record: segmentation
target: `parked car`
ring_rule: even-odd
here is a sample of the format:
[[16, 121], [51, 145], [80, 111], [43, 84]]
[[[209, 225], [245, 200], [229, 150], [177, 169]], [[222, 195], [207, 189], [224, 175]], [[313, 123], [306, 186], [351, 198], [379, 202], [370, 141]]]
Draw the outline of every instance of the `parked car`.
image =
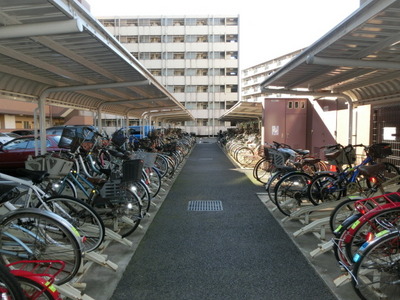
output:
[[19, 137], [21, 136], [15, 133], [9, 132], [0, 132], [0, 143], [4, 144], [5, 143], [9, 141], [10, 141], [15, 138]]
[[93, 134], [92, 131], [96, 131], [97, 130], [94, 126], [88, 125], [62, 125], [60, 126], [54, 126], [46, 129], [46, 134], [49, 135], [62, 135], [64, 129], [67, 128], [72, 130], [76, 132], [83, 132], [81, 131], [85, 128], [90, 128], [90, 131], [85, 131], [84, 133], [86, 136], [86, 140], [90, 140], [93, 138]]
[[[38, 137], [36, 141], [34, 136], [24, 136], [12, 140], [0, 146], [0, 170], [7, 170], [19, 168], [24, 168], [26, 161], [29, 155], [35, 156], [35, 142], [40, 149], [40, 141]], [[65, 150], [58, 147], [60, 136], [52, 135], [47, 135], [47, 152]]]
[[22, 129], [24, 130], [15, 130], [11, 132], [14, 133], [15, 133], [21, 136], [32, 135], [34, 134], [34, 131], [32, 130]]

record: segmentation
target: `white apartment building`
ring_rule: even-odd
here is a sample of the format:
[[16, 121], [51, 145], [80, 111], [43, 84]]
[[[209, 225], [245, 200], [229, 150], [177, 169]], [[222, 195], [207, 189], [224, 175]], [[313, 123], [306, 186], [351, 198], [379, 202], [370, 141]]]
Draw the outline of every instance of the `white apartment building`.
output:
[[239, 100], [239, 16], [176, 16], [172, 17], [136, 16], [134, 17], [98, 17], [99, 21], [153, 74], [158, 81], [162, 84], [192, 113], [196, 120], [176, 125], [188, 132], [192, 132], [204, 136], [214, 136], [219, 131], [231, 126], [230, 122], [219, 121], [219, 117]]
[[303, 50], [299, 50], [287, 54], [242, 70], [241, 83], [241, 101], [250, 102], [262, 102], [263, 99], [267, 97], [280, 97], [280, 95], [268, 95], [261, 92], [260, 83], [264, 81], [270, 74], [277, 70], [288, 62], [294, 57], [299, 54]]

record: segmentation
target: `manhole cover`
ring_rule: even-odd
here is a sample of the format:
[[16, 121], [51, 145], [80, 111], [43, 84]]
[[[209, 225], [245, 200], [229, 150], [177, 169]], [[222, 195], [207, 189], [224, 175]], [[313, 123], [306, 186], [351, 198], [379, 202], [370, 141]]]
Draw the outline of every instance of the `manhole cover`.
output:
[[189, 201], [188, 206], [188, 211], [222, 211], [223, 209], [222, 205], [222, 201], [216, 200], [197, 200], [195, 201]]

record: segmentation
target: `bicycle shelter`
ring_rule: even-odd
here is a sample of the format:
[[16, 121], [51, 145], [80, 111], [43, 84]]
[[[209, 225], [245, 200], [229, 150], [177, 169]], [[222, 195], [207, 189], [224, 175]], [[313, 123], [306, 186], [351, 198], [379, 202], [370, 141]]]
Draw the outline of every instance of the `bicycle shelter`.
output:
[[[0, 79], [0, 96], [9, 99], [38, 103], [39, 128], [45, 128], [45, 104], [95, 111], [99, 120], [102, 112], [129, 117], [141, 118], [145, 114], [158, 114], [158, 121], [171, 121], [192, 120], [193, 116], [152, 75], [149, 71], [140, 64], [79, 2], [62, 0], [15, 1], [2, 3], [2, 14], [0, 36], [2, 43], [0, 51], [0, 63], [2, 67]], [[45, 153], [45, 139], [42, 138], [41, 150]], [[44, 138], [45, 131], [40, 131]]]

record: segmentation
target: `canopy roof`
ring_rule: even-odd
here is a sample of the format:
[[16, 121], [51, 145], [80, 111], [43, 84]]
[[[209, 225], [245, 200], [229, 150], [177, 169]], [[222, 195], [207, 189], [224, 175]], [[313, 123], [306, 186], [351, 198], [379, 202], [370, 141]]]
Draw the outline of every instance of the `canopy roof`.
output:
[[170, 94], [152, 75], [147, 69], [143, 66], [78, 2], [66, 0], [1, 0], [0, 12], [0, 97], [26, 101], [37, 101], [44, 98], [48, 104], [87, 110], [97, 110], [103, 112], [140, 118], [144, 113], [157, 115], [159, 118], [174, 121], [193, 120], [191, 113]]
[[276, 93], [291, 94], [297, 94], [299, 90], [303, 90], [303, 94], [311, 94], [315, 93], [319, 96], [331, 93], [348, 95], [354, 103], [365, 104], [398, 101], [400, 94], [400, 1], [390, 0], [371, 1], [364, 3], [359, 9], [321, 38], [277, 71], [265, 79], [260, 85], [266, 93], [273, 93], [272, 88], [280, 88]]
[[246, 122], [247, 121], [257, 119], [262, 119], [263, 112], [262, 103], [258, 102], [249, 102], [239, 101], [239, 102], [235, 104], [232, 108], [225, 112], [220, 118], [222, 120], [233, 120]]

